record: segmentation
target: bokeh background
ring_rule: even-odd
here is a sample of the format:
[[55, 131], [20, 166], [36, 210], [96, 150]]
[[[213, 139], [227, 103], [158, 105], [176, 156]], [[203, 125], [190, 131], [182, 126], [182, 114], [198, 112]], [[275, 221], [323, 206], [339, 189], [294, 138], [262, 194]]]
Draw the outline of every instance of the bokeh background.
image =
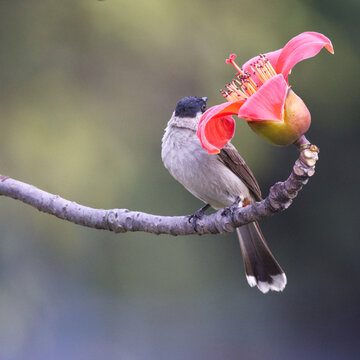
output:
[[[264, 295], [246, 284], [240, 250], [235, 235], [172, 237], [140, 233], [116, 234], [83, 228], [41, 213], [19, 202], [4, 197], [0, 199], [0, 359], [85, 359], [89, 360], [108, 359], [134, 360], [143, 359], [215, 359], [358, 359], [360, 329], [359, 200], [359, 46], [358, 0], [332, 1], [298, 0], [252, 1], [221, 0], [137, 0], [106, 1], [86, 0], [0, 1], [0, 172], [88, 206], [103, 208], [126, 208], [166, 215], [189, 214], [202, 205], [174, 181], [163, 167], [160, 157], [160, 146], [163, 130], [178, 100], [188, 95], [209, 96], [209, 106], [223, 101], [218, 91], [233, 75], [233, 70], [223, 62], [230, 52], [237, 52], [240, 63], [255, 55], [280, 48], [293, 36], [309, 30], [322, 32], [332, 40], [335, 48], [334, 57], [324, 50], [316, 57], [297, 65], [290, 78], [293, 88], [305, 101], [312, 113], [313, 122], [308, 137], [322, 149], [316, 175], [286, 212], [263, 221], [261, 226], [272, 249], [288, 276], [288, 284], [284, 293]], [[239, 119], [234, 142], [256, 175], [265, 195], [273, 183], [286, 178], [297, 155], [295, 148], [277, 148], [264, 143]]]

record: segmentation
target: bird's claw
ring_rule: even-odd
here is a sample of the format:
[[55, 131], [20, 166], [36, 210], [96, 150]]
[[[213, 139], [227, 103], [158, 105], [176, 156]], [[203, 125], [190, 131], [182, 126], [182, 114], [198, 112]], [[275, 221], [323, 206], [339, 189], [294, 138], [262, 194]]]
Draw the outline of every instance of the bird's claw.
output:
[[207, 204], [206, 205], [198, 210], [193, 214], [189, 215], [188, 218], [189, 223], [193, 224], [195, 230], [197, 233], [197, 222], [204, 216], [205, 212], [210, 206], [211, 205]]
[[231, 215], [231, 218], [235, 210], [239, 208], [239, 207], [242, 202], [242, 198], [239, 196], [238, 196], [235, 201], [231, 206], [224, 208], [221, 214], [222, 216], [226, 216]]

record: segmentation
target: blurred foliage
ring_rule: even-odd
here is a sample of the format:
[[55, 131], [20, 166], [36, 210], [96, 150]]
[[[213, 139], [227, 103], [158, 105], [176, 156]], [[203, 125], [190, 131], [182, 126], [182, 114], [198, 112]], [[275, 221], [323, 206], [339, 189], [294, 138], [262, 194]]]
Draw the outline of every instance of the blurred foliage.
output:
[[[86, 205], [103, 208], [122, 207], [167, 215], [190, 213], [202, 205], [172, 179], [161, 163], [160, 147], [163, 130], [178, 100], [189, 95], [208, 96], [210, 105], [223, 101], [218, 90], [233, 77], [233, 71], [223, 63], [230, 52], [237, 52], [240, 62], [260, 53], [281, 48], [293, 35], [309, 30], [322, 32], [331, 39], [335, 48], [334, 57], [324, 51], [314, 58], [297, 65], [291, 76], [291, 85], [312, 111], [313, 121], [308, 137], [321, 148], [321, 156], [316, 175], [289, 210], [279, 216], [264, 221], [262, 226], [272, 249], [288, 274], [289, 283], [284, 293], [264, 296], [246, 284], [239, 246], [234, 235], [176, 238], [138, 233], [117, 235], [79, 227], [42, 214], [16, 201], [2, 197], [0, 211], [0, 359], [249, 359], [356, 359], [360, 293], [356, 286], [360, 273], [358, 264], [359, 240], [357, 195], [360, 178], [358, 163], [358, 73], [359, 1], [277, 0], [273, 1], [197, 0], [169, 1], [15, 0], [0, 2], [0, 172]], [[234, 142], [257, 176], [264, 192], [275, 182], [287, 176], [296, 154], [295, 149], [270, 147], [239, 120]]]

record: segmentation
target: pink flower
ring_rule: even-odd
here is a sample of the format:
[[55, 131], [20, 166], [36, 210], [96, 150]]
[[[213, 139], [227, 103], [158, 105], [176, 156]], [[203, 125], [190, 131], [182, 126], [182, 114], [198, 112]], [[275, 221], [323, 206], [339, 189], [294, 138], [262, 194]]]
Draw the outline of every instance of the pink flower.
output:
[[295, 64], [305, 59], [315, 56], [324, 46], [332, 55], [334, 51], [330, 40], [322, 34], [314, 32], [305, 32], [289, 40], [284, 48], [264, 55], [260, 55], [248, 61], [240, 68], [235, 62], [236, 54], [231, 54], [225, 62], [234, 66], [237, 71], [236, 78], [230, 83], [226, 85], [226, 90], [221, 91], [228, 102], [214, 106], [204, 113], [199, 123], [197, 134], [204, 148], [210, 153], [218, 153], [234, 135], [235, 123], [232, 114], [245, 119], [254, 131], [275, 145], [288, 145], [295, 141], [308, 130], [311, 122], [311, 116], [303, 101], [292, 91], [288, 83], [288, 76]]

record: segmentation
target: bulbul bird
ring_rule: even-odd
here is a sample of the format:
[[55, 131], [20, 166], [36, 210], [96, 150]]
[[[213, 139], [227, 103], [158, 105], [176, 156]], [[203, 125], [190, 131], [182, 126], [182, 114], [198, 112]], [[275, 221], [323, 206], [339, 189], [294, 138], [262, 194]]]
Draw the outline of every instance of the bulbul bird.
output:
[[[211, 206], [216, 210], [233, 205], [237, 201], [240, 206], [262, 200], [260, 188], [252, 172], [236, 149], [230, 142], [216, 155], [210, 154], [202, 147], [199, 139], [196, 134], [199, 121], [206, 108], [207, 97], [185, 97], [179, 101], [167, 125], [162, 141], [162, 161], [172, 176], [197, 198], [203, 201], [206, 205], [195, 213], [192, 217], [196, 219], [202, 216], [207, 208]], [[258, 222], [253, 222], [237, 228], [237, 232], [243, 257], [247, 281], [251, 287], [257, 286], [261, 292], [266, 293], [270, 290], [281, 291], [285, 288], [287, 280], [284, 272], [275, 259], [266, 243], [260, 228]]]

